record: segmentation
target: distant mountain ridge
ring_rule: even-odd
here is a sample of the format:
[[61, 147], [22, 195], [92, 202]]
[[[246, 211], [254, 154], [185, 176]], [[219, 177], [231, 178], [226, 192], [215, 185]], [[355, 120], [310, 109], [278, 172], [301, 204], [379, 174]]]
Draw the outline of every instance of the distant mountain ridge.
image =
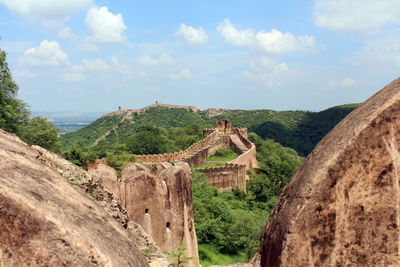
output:
[[194, 106], [183, 106], [169, 105], [157, 103], [141, 109], [133, 110], [120, 110], [110, 113], [104, 115], [85, 127], [75, 132], [66, 134], [60, 137], [63, 146], [68, 147], [72, 145], [76, 141], [80, 140], [86, 145], [92, 145], [105, 138], [108, 142], [113, 143], [119, 140], [123, 140], [133, 134], [138, 127], [145, 125], [151, 125], [165, 128], [184, 127], [192, 123], [195, 123], [205, 127], [214, 127], [216, 121], [220, 119], [226, 119], [231, 121], [234, 127], [245, 127], [249, 129], [249, 132], [254, 132], [263, 138], [271, 138], [285, 146], [291, 147], [297, 151], [301, 156], [306, 156], [322, 138], [327, 133], [338, 123], [360, 104], [350, 104], [333, 107], [323, 111], [318, 112], [304, 111], [275, 111], [266, 109], [254, 110], [238, 110], [218, 109], [214, 108], [201, 111]]

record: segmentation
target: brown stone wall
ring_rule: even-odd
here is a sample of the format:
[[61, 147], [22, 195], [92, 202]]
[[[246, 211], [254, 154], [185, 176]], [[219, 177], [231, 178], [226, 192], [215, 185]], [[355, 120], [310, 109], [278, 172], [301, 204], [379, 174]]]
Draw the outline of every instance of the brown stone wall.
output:
[[220, 192], [225, 191], [231, 191], [237, 188], [242, 191], [246, 192], [246, 165], [230, 164], [226, 164], [226, 166], [222, 167], [209, 168], [201, 169], [196, 170], [205, 174], [206, 174], [208, 183], [211, 185], [216, 187]]
[[147, 163], [173, 162], [175, 161], [182, 160], [191, 156], [196, 153], [200, 150], [214, 142], [218, 137], [217, 133], [214, 128], [214, 131], [200, 141], [194, 144], [187, 149], [186, 150], [177, 152], [164, 154], [144, 155], [136, 155], [137, 160], [138, 162]]
[[206, 137], [215, 131], [215, 128], [205, 128], [207, 129], [203, 129], [203, 136]]
[[216, 122], [216, 127], [218, 134], [222, 134], [231, 133], [232, 131], [232, 129], [231, 122], [227, 120], [220, 120]]
[[194, 167], [200, 166], [200, 165], [204, 164], [208, 157], [212, 156], [215, 152], [217, 150], [221, 148], [225, 148], [230, 147], [230, 140], [229, 136], [220, 136], [212, 143], [211, 144], [204, 147], [200, 150], [196, 151], [194, 154], [183, 160], [191, 166]]
[[119, 107], [119, 109], [120, 110], [109, 113], [103, 115], [102, 117], [104, 117], [116, 115], [126, 113], [128, 113], [128, 115], [132, 113], [141, 113], [146, 111], [147, 109], [155, 107], [177, 108], [180, 109], [193, 110], [191, 111], [196, 112], [199, 110], [196, 106], [189, 106], [173, 105], [157, 103], [155, 104], [153, 104], [140, 109], [132, 109], [124, 110]]
[[233, 134], [234, 133], [236, 133], [240, 132], [242, 136], [246, 138], [247, 140], [248, 136], [248, 129], [246, 128], [238, 128], [236, 127], [232, 129]]
[[254, 168], [258, 168], [258, 166], [256, 158], [256, 148], [254, 144], [248, 139], [243, 134], [243, 133], [247, 135], [247, 130], [246, 128], [234, 128], [233, 130], [243, 143], [248, 149], [246, 152], [240, 155], [235, 159], [228, 163], [235, 164], [245, 165], [247, 170]]
[[[190, 167], [186, 163], [178, 162], [174, 166], [168, 163], [158, 164], [154, 165], [153, 173], [145, 166], [141, 164], [135, 163], [128, 165], [121, 173], [121, 183], [118, 183], [115, 176], [114, 183], [109, 182], [107, 166], [98, 165], [92, 172], [97, 171], [104, 170], [106, 175], [101, 175], [105, 182], [104, 185], [107, 189], [115, 191], [121, 201], [122, 205], [126, 210], [130, 220], [141, 225], [144, 230], [153, 238], [156, 243], [163, 251], [168, 252], [176, 251], [184, 241], [188, 257], [193, 257], [188, 266], [195, 267], [199, 266], [199, 262], [196, 232], [195, 234], [193, 211]], [[115, 190], [115, 185], [119, 186], [119, 190]]]

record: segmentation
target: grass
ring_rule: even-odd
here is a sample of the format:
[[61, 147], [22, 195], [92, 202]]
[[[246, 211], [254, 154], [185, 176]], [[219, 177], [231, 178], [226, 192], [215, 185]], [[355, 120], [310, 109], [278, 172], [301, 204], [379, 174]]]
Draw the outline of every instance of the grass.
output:
[[226, 165], [222, 163], [206, 163], [204, 164], [203, 164], [194, 168], [194, 169], [198, 169], [209, 168], [222, 167]]
[[227, 162], [236, 159], [239, 155], [230, 148], [223, 148], [217, 150], [214, 155], [208, 158], [208, 161], [216, 161]]
[[199, 251], [200, 263], [203, 266], [218, 265], [227, 264], [231, 264], [241, 262], [246, 262], [246, 257], [245, 253], [241, 253], [233, 255], [221, 254], [214, 246], [210, 245], [203, 244], [199, 244], [198, 247]]

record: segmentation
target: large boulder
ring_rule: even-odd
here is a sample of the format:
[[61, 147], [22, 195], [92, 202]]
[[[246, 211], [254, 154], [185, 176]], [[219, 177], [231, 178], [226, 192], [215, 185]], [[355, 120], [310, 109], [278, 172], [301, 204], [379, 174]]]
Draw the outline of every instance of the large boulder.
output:
[[[64, 169], [55, 167], [55, 163], [38, 150], [30, 147], [12, 135], [0, 130], [0, 266], [59, 266], [63, 265], [74, 266], [148, 266], [146, 260], [138, 251], [122, 223], [114, 219], [107, 211], [107, 207], [119, 213], [113, 204], [105, 200], [109, 198], [108, 193], [101, 193], [95, 188], [86, 192], [80, 190], [80, 180], [84, 178], [87, 184], [96, 185], [92, 180], [81, 177], [82, 173], [74, 173], [73, 167]], [[72, 175], [70, 178], [75, 186], [63, 177], [70, 170]], [[92, 200], [93, 196], [98, 199], [99, 204]], [[122, 215], [119, 220], [125, 220]]]
[[283, 191], [272, 212], [262, 235], [260, 252], [262, 266], [400, 266], [400, 120], [400, 79], [397, 79], [373, 96], [343, 120], [322, 140], [299, 168]]

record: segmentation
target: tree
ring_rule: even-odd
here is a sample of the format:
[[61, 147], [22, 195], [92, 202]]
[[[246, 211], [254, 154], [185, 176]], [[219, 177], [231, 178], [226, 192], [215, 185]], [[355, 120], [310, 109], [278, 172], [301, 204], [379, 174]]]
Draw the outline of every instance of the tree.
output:
[[260, 142], [259, 140], [255, 139], [258, 144], [257, 149], [257, 160], [260, 167], [261, 168], [250, 171], [250, 179], [247, 184], [247, 188], [249, 193], [254, 195], [257, 201], [262, 201], [268, 203], [271, 199], [275, 200], [289, 180], [302, 161], [295, 150], [283, 146], [271, 139], [267, 139]]
[[26, 126], [21, 126], [19, 131], [19, 135], [21, 139], [30, 145], [37, 145], [54, 152], [60, 152], [61, 145], [58, 141], [58, 137], [57, 130], [51, 122], [48, 122], [46, 118], [38, 117], [34, 117], [29, 120]]
[[0, 49], [0, 127], [6, 131], [13, 133], [17, 133], [19, 127], [27, 123], [29, 113], [24, 102], [16, 98], [18, 90], [17, 84], [13, 81], [12, 76], [7, 64], [6, 59], [6, 52]]
[[152, 126], [143, 126], [138, 129], [136, 133], [131, 136], [126, 140], [126, 144], [130, 152], [136, 154], [140, 155], [145, 154], [155, 154], [164, 153], [168, 150], [166, 149], [167, 141], [165, 135], [163, 135], [160, 129]]

